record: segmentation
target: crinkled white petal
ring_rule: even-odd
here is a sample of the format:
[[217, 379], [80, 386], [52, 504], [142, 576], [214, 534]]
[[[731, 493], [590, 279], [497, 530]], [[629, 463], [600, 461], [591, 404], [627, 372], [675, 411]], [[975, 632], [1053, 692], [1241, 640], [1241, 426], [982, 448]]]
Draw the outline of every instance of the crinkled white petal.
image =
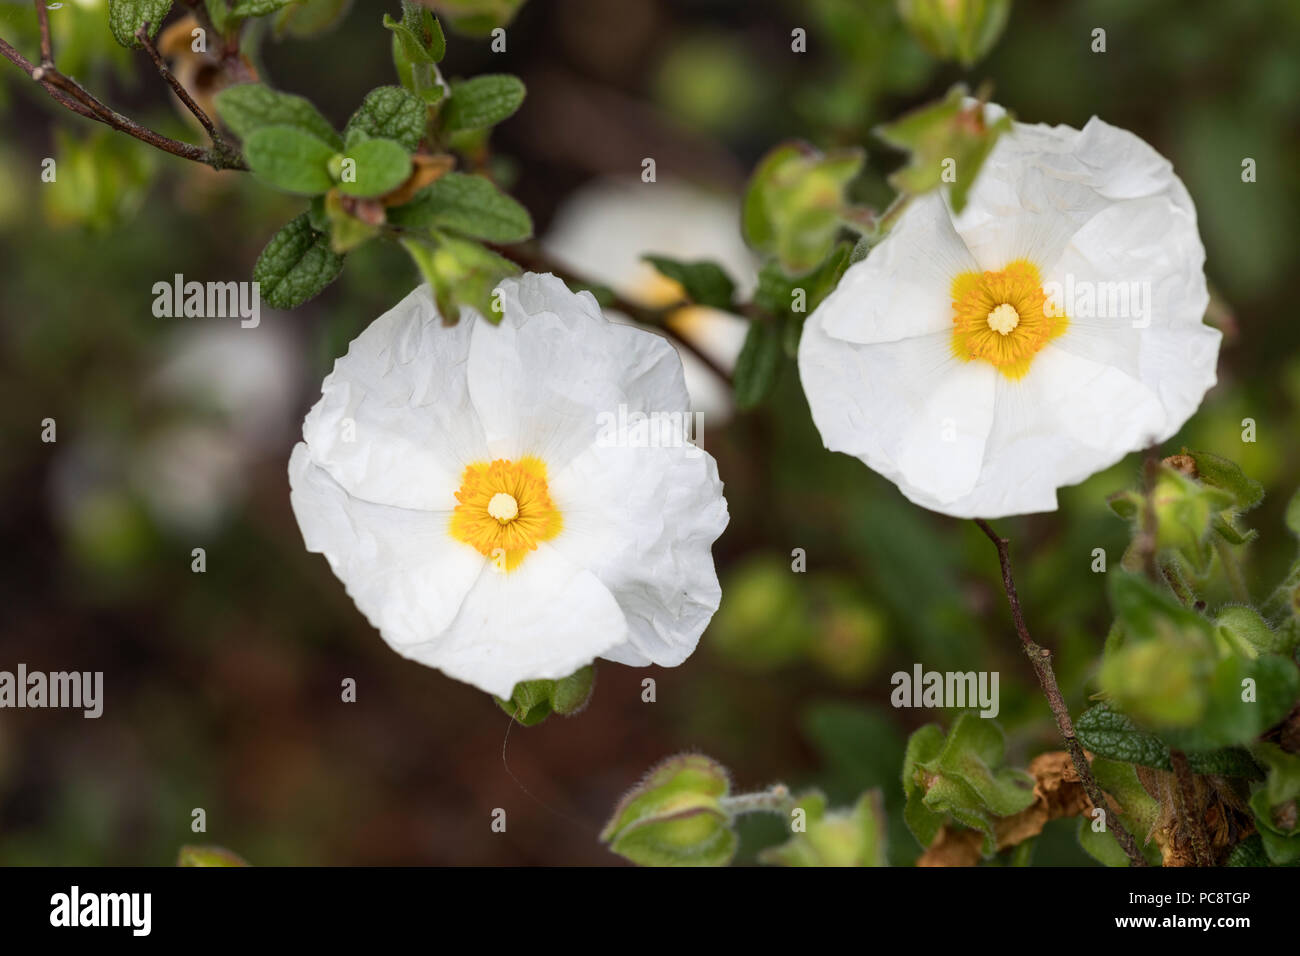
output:
[[686, 408], [687, 400], [681, 365], [673, 348], [661, 337], [605, 320], [591, 293], [574, 294], [555, 276], [531, 274], [503, 281], [499, 287], [505, 312], [496, 328], [481, 320], [474, 322], [467, 367], [470, 396], [486, 434], [492, 458], [541, 457], [553, 473], [596, 442], [602, 412], [617, 412], [620, 406], [639, 411]]
[[624, 614], [609, 591], [592, 572], [572, 563], [548, 544], [542, 543], [512, 573], [499, 573], [490, 562], [485, 564], [451, 624], [434, 639], [397, 648], [401, 654], [500, 697], [509, 698], [517, 681], [566, 678], [624, 640], [628, 630]]
[[631, 447], [629, 443], [593, 446], [556, 476], [550, 487], [557, 505], [564, 514], [565, 531], [551, 544], [576, 564], [591, 569], [614, 596], [629, 622], [627, 640], [602, 656], [625, 664], [675, 666], [692, 654], [703, 631], [718, 606], [721, 593], [709, 549], [728, 523], [727, 507], [713, 458], [692, 444], [669, 446], [664, 441], [660, 447]]
[[1093, 305], [1079, 304], [1093, 315], [1071, 314], [1069, 330], [1055, 344], [1064, 349], [1123, 370], [1155, 391], [1166, 409], [1170, 421], [1157, 440], [1167, 439], [1187, 421], [1216, 379], [1216, 360], [1222, 333], [1201, 321], [1210, 302], [1203, 267], [1205, 253], [1196, 230], [1195, 213], [1184, 190], [1180, 187], [1151, 197], [1123, 201], [1103, 211], [1077, 232], [1047, 277], [1064, 289], [1092, 289]]
[[[853, 454], [890, 479], [914, 502], [958, 517], [993, 517], [1055, 509], [1057, 488], [1085, 479], [1128, 453], [1174, 435], [1213, 386], [1220, 334], [1202, 322], [1208, 301], [1194, 207], [1168, 162], [1138, 137], [1093, 118], [1082, 130], [1018, 124], [999, 140], [972, 189], [966, 209], [947, 225], [935, 197], [919, 200], [905, 211], [889, 237], [852, 269], [806, 324], [799, 355], [800, 375], [818, 428], [828, 448]], [[952, 356], [951, 280], [967, 269], [953, 243], [963, 244], [975, 269], [997, 270], [1022, 257], [1039, 267], [1044, 283], [1075, 283], [1109, 296], [1112, 282], [1149, 291], [1150, 314], [1073, 315], [1065, 334], [1040, 351], [1022, 380], [1006, 379], [985, 362], [962, 363]], [[936, 420], [950, 426], [936, 442]]]
[[996, 371], [985, 363], [961, 363], [952, 353], [949, 333], [944, 332], [867, 345], [856, 345], [828, 336], [822, 328], [820, 308], [808, 321], [801, 340], [799, 355], [800, 372], [813, 417], [827, 448], [854, 455], [902, 487], [926, 489], [938, 503], [954, 501], [968, 493], [978, 480], [986, 441], [994, 416]]
[[466, 464], [487, 457], [487, 441], [470, 399], [465, 372], [475, 322], [465, 320], [452, 327], [444, 326], [426, 286], [421, 285], [361, 333], [324, 381], [321, 398], [307, 415], [302, 431], [313, 461], [334, 477], [349, 494], [364, 500], [411, 509], [433, 510], [446, 508], [458, 487]]
[[293, 450], [289, 466], [292, 507], [309, 551], [322, 553], [362, 613], [394, 649], [426, 641], [448, 628], [488, 559], [472, 548], [449, 537], [450, 510], [428, 511], [375, 503], [354, 497], [324, 469], [312, 461], [308, 446], [300, 442]]
[[819, 306], [822, 330], [831, 337], [862, 344], [888, 342], [952, 329], [951, 285], [956, 275], [979, 268], [954, 228], [944, 201], [936, 192], [916, 198], [889, 235], [864, 259], [848, 268], [835, 290]]
[[995, 409], [978, 483], [963, 497], [944, 501], [924, 486], [900, 485], [905, 494], [917, 504], [958, 517], [996, 517], [1056, 510], [1056, 488], [1074, 484], [1116, 463], [1129, 451], [1146, 447], [1159, 439], [1166, 429], [1167, 416], [1156, 395], [1139, 381], [1114, 368], [1083, 358], [1050, 343], [1038, 354], [1025, 377], [1018, 380], [997, 379]]

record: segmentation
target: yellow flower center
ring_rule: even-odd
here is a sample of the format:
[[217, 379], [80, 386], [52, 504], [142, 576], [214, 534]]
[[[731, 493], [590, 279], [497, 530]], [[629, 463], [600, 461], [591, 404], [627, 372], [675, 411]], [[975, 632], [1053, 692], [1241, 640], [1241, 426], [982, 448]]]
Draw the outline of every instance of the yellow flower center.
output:
[[953, 352], [962, 361], [984, 360], [995, 366], [1006, 378], [1017, 379], [1026, 374], [1035, 355], [1051, 340], [1061, 335], [1068, 326], [1068, 317], [1045, 312], [1047, 301], [1037, 266], [1026, 260], [1015, 260], [999, 271], [964, 272], [953, 281], [951, 291], [954, 313]]
[[448, 533], [455, 539], [471, 546], [493, 560], [497, 571], [512, 571], [539, 542], [554, 539], [562, 529], [562, 516], [549, 495], [546, 466], [541, 460], [530, 456], [515, 461], [499, 460], [470, 464], [464, 471], [461, 488], [454, 494], [459, 503], [452, 512]]

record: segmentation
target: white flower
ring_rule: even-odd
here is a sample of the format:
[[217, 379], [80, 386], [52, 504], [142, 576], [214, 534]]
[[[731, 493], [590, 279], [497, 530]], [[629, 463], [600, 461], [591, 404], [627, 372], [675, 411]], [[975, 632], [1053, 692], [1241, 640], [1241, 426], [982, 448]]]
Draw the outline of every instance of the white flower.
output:
[[519, 680], [563, 678], [599, 657], [631, 665], [678, 665], [692, 653], [721, 596], [709, 548], [727, 523], [727, 509], [713, 459], [692, 445], [608, 440], [608, 417], [636, 413], [687, 416], [687, 399], [678, 357], [662, 338], [605, 320], [590, 293], [573, 294], [555, 276], [529, 274], [499, 285], [504, 314], [498, 327], [465, 308], [457, 326], [445, 327], [424, 285], [364, 330], [324, 382], [322, 398], [309, 413], [289, 464], [292, 504], [309, 550], [323, 552], [361, 611], [397, 652], [504, 698]]
[[[688, 184], [667, 180], [647, 184], [638, 180], [607, 179], [583, 186], [564, 202], [543, 240], [543, 246], [556, 261], [593, 281], [607, 286], [631, 301], [652, 308], [669, 306], [682, 299], [681, 286], [658, 273], [642, 256], [652, 253], [684, 261], [705, 260], [717, 262], [736, 283], [738, 296], [749, 297], [757, 283], [757, 261], [740, 236], [740, 206], [733, 200]], [[723, 371], [732, 372], [749, 328], [749, 321], [725, 311], [689, 305], [674, 311], [667, 319], [673, 332], [699, 349]], [[685, 379], [693, 410], [703, 413], [708, 421], [723, 422], [730, 418], [733, 408], [730, 386], [688, 350], [681, 350]]]
[[800, 375], [818, 428], [828, 449], [852, 454], [894, 482], [916, 504], [958, 517], [990, 517], [1055, 510], [1057, 488], [1081, 481], [1138, 449], [1169, 438], [1185, 423], [1213, 384], [1220, 333], [1202, 323], [1208, 300], [1194, 206], [1169, 163], [1138, 137], [1094, 118], [1082, 129], [1019, 124], [999, 139], [959, 216], [952, 215], [944, 194], [930, 193], [915, 200], [869, 257], [853, 266], [807, 322], [799, 352]]

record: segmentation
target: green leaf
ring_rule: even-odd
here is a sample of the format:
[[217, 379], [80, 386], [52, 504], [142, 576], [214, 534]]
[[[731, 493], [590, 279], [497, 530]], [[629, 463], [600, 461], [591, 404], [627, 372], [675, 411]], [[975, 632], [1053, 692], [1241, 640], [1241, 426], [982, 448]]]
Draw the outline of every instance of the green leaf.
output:
[[298, 128], [290, 126], [266, 126], [255, 130], [245, 141], [244, 148], [245, 156], [254, 176], [283, 191], [310, 196], [326, 192], [334, 185], [327, 167], [335, 151], [328, 143]]
[[507, 26], [523, 4], [524, 0], [427, 0], [447, 20], [452, 29], [464, 35], [480, 37], [489, 35], [494, 28]]
[[1256, 832], [1233, 848], [1224, 865], [1231, 867], [1267, 867], [1271, 865], [1260, 836]]
[[403, 88], [395, 86], [383, 86], [370, 91], [359, 108], [349, 120], [344, 132], [345, 140], [350, 143], [357, 134], [364, 134], [365, 138], [382, 138], [397, 141], [410, 152], [415, 151], [424, 135], [428, 109], [423, 100]]
[[1256, 753], [1269, 769], [1266, 784], [1255, 791], [1250, 801], [1264, 849], [1271, 861], [1279, 866], [1300, 862], [1300, 816], [1297, 812], [1297, 803], [1300, 799], [1300, 756], [1283, 750], [1275, 744], [1265, 743], [1256, 747]]
[[739, 409], [746, 410], [757, 407], [773, 390], [780, 374], [782, 361], [782, 343], [779, 328], [775, 323], [756, 321], [751, 324], [736, 363], [733, 378], [736, 404]]
[[852, 246], [845, 241], [834, 248], [828, 257], [812, 272], [801, 277], [788, 276], [776, 260], [765, 263], [759, 271], [758, 283], [754, 296], [754, 304], [772, 314], [803, 318], [814, 310], [836, 286], [848, 267]]
[[[1144, 789], [1132, 764], [1094, 756], [1091, 765], [1092, 772], [1100, 787], [1121, 806], [1120, 820], [1127, 830], [1141, 840], [1151, 831], [1160, 811], [1160, 806]], [[1131, 862], [1113, 835], [1113, 826], [1108, 816], [1114, 811], [1107, 807], [1106, 830], [1098, 831], [1093, 828], [1098, 822], [1089, 811], [1080, 817], [1077, 832], [1079, 843], [1086, 852], [1107, 866], [1116, 867], [1128, 866]], [[1149, 862], [1158, 863], [1160, 859], [1159, 847], [1147, 844], [1142, 849]]]
[[999, 816], [1009, 816], [1027, 808], [1033, 801], [1033, 778], [1025, 772], [1007, 768], [997, 770], [1004, 756], [1005, 742], [1003, 732], [995, 721], [964, 712], [954, 724], [939, 754], [930, 765], [945, 775], [958, 778], [975, 792], [984, 808]]
[[450, 99], [443, 108], [442, 117], [443, 128], [449, 132], [493, 126], [508, 118], [519, 108], [525, 98], [525, 86], [517, 77], [506, 74], [486, 74], [453, 84]]
[[156, 35], [160, 26], [172, 7], [172, 0], [109, 0], [109, 25], [114, 37], [119, 44], [128, 48], [139, 48], [143, 46], [134, 34], [147, 22], [149, 26], [148, 34], [151, 39]]
[[910, 162], [890, 176], [889, 182], [902, 193], [918, 195], [941, 187], [949, 170], [955, 175], [950, 194], [953, 211], [959, 213], [984, 161], [993, 149], [999, 136], [1011, 128], [1012, 121], [1009, 113], [989, 124], [985, 122], [982, 103], [967, 104], [968, 91], [962, 85], [952, 87], [943, 100], [919, 108], [891, 123], [877, 128], [875, 133], [887, 143], [911, 153]]
[[1114, 760], [1167, 770], [1172, 770], [1168, 746], [1155, 735], [1139, 730], [1132, 720], [1103, 703], [1090, 708], [1075, 721], [1076, 734], [1083, 747], [1097, 755]]
[[904, 788], [908, 803], [904, 813], [905, 821], [925, 847], [932, 841], [946, 816], [961, 825], [984, 833], [983, 854], [991, 857], [996, 849], [994, 818], [1013, 815], [1028, 807], [1034, 800], [1034, 779], [1023, 771], [1000, 767], [1004, 755], [1005, 741], [1001, 728], [995, 722], [967, 712], [959, 716], [948, 736], [940, 742], [937, 729], [923, 728], [910, 738], [904, 764]]
[[711, 261], [683, 262], [662, 256], [650, 254], [641, 257], [649, 262], [664, 276], [679, 283], [689, 299], [699, 305], [725, 310], [733, 306], [734, 283], [719, 265]]
[[1227, 491], [1235, 500], [1235, 506], [1238, 511], [1247, 511], [1257, 506], [1264, 499], [1264, 488], [1261, 483], [1248, 477], [1237, 464], [1226, 458], [1206, 452], [1198, 451], [1190, 451], [1186, 452], [1194, 459], [1199, 480], [1211, 486]]
[[266, 15], [275, 12], [292, 4], [299, 2], [299, 0], [237, 0], [231, 10], [231, 16], [242, 19]]
[[261, 83], [246, 83], [227, 88], [215, 96], [217, 111], [226, 125], [238, 136], [245, 141], [258, 129], [271, 126], [291, 126], [313, 135], [337, 149], [342, 148], [343, 139], [311, 103], [302, 97], [273, 90]]
[[[1113, 760], [1168, 771], [1172, 770], [1169, 744], [1156, 735], [1142, 730], [1128, 717], [1103, 703], [1090, 708], [1075, 721], [1076, 733], [1081, 744], [1095, 755]], [[1261, 775], [1260, 769], [1247, 751], [1237, 746], [1187, 754], [1190, 767], [1196, 773], [1256, 779]]]
[[483, 177], [453, 172], [443, 176], [424, 189], [408, 203], [390, 210], [389, 219], [393, 224], [417, 229], [446, 228], [471, 237], [493, 242], [506, 243], [522, 241], [531, 237], [533, 230], [532, 220], [527, 211], [513, 199], [500, 192], [493, 183]]
[[381, 196], [397, 188], [410, 176], [412, 165], [410, 155], [401, 143], [388, 139], [366, 139], [347, 143], [344, 154], [334, 160], [339, 169], [338, 189], [345, 194], [357, 197], [372, 197]]
[[352, 0], [304, 0], [284, 8], [274, 21], [274, 32], [277, 37], [286, 34], [298, 38], [311, 38], [339, 24], [351, 6]]
[[305, 212], [288, 223], [275, 235], [264, 249], [253, 270], [253, 280], [260, 283], [260, 295], [274, 308], [291, 309], [311, 299], [337, 278], [342, 268], [344, 258], [331, 250], [328, 235], [313, 229]]
[[1215, 623], [1217, 631], [1236, 653], [1253, 659], [1260, 654], [1283, 653], [1289, 650], [1285, 636], [1274, 631], [1260, 614], [1252, 608], [1245, 606], [1234, 605], [1221, 608]]
[[568, 677], [558, 680], [535, 680], [516, 683], [509, 700], [495, 698], [499, 706], [524, 726], [532, 726], [540, 722], [553, 713], [570, 716], [582, 710], [590, 698], [594, 684], [595, 666], [588, 665]]
[[944, 736], [941, 726], [929, 723], [916, 730], [908, 739], [903, 763], [902, 781], [905, 798], [904, 822], [923, 848], [928, 848], [935, 838], [945, 822], [945, 815], [931, 809], [925, 803], [929, 774], [923, 769], [935, 759], [943, 748]]

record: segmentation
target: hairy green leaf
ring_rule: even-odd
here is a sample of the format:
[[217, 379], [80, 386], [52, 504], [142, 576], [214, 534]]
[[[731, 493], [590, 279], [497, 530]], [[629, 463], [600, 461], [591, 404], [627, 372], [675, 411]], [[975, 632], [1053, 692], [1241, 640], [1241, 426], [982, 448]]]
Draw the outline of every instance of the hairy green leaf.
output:
[[524, 84], [517, 77], [506, 74], [486, 74], [453, 84], [450, 100], [443, 106], [442, 121], [444, 129], [449, 132], [488, 127], [498, 124], [513, 114], [521, 105], [525, 96]]
[[343, 139], [311, 102], [302, 97], [274, 90], [260, 83], [248, 83], [229, 87], [216, 95], [217, 111], [227, 126], [242, 139], [246, 140], [258, 129], [270, 126], [291, 126], [313, 135], [337, 149], [342, 147]]
[[311, 299], [337, 278], [342, 268], [344, 258], [331, 250], [328, 235], [313, 229], [305, 213], [288, 222], [267, 244], [253, 269], [253, 280], [260, 283], [260, 295], [274, 308], [291, 309]]
[[344, 134], [346, 141], [351, 142], [359, 132], [367, 138], [383, 138], [397, 141], [409, 151], [415, 151], [424, 135], [428, 109], [423, 100], [403, 88], [395, 86], [383, 86], [369, 92], [358, 109], [349, 120]]
[[493, 183], [482, 177], [459, 173], [448, 173], [424, 189], [409, 203], [390, 210], [389, 220], [394, 224], [419, 229], [446, 228], [471, 237], [493, 242], [508, 243], [522, 241], [532, 236], [533, 224], [528, 212], [512, 198], [500, 192]]
[[142, 45], [136, 37], [136, 32], [147, 22], [149, 26], [148, 36], [153, 39], [164, 19], [171, 10], [173, 0], [109, 0], [109, 23], [111, 32], [118, 43], [127, 48], [138, 48]]

